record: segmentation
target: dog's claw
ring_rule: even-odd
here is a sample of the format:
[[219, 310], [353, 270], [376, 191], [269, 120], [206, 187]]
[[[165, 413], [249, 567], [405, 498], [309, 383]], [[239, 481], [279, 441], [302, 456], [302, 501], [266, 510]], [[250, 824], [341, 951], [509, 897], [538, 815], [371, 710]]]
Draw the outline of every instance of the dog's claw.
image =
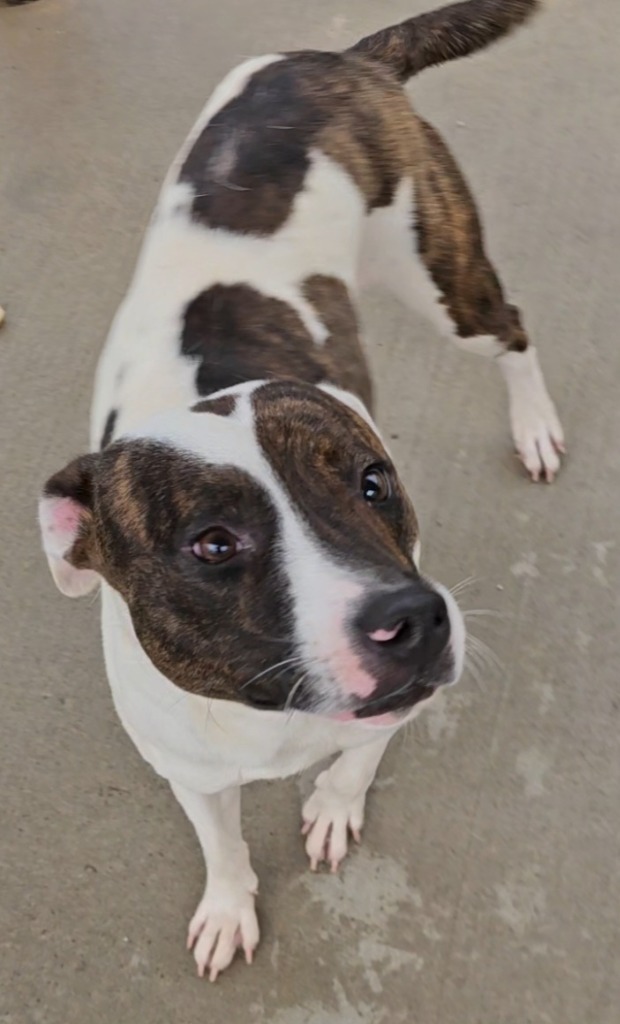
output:
[[350, 845], [349, 839], [351, 835], [356, 844], [360, 844], [364, 813], [365, 792], [351, 797], [344, 797], [341, 792], [326, 783], [329, 776], [324, 774], [317, 779], [316, 788], [304, 806], [302, 813], [303, 819], [302, 833], [306, 838], [305, 848], [309, 858], [311, 871], [316, 871], [324, 861], [333, 875], [337, 873]]
[[238, 949], [242, 950], [247, 964], [252, 964], [253, 954], [259, 940], [259, 927], [255, 912], [253, 891], [258, 885], [251, 871], [241, 884], [238, 878], [223, 881], [220, 885], [214, 883], [199, 905], [189, 927], [187, 945], [193, 952], [199, 978], [208, 977], [210, 982], [215, 982], [219, 976], [232, 962]]

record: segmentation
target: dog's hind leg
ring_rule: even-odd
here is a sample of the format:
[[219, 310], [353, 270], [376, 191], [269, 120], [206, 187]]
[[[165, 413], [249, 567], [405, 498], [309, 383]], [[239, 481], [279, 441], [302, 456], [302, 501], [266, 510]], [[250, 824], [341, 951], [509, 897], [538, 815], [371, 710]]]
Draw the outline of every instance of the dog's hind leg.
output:
[[433, 323], [438, 330], [466, 350], [495, 358], [507, 385], [513, 439], [519, 455], [532, 478], [552, 480], [559, 468], [565, 438], [553, 403], [547, 391], [535, 348], [530, 344], [517, 308], [507, 302], [499, 279], [485, 252], [481, 226], [471, 193], [447, 147], [433, 128], [418, 119], [410, 176], [402, 177], [390, 206], [373, 211], [368, 219], [361, 260], [361, 282], [379, 283]]

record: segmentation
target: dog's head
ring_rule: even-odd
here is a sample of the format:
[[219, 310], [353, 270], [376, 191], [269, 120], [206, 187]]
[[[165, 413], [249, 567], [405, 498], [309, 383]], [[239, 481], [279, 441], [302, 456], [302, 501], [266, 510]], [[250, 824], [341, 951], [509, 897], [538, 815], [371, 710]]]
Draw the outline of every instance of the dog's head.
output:
[[124, 436], [99, 453], [81, 456], [48, 481], [39, 507], [44, 546], [57, 586], [72, 597], [89, 592], [102, 576], [124, 599], [143, 650], [162, 673], [184, 690], [273, 710], [296, 708], [346, 719], [393, 722], [442, 685], [456, 681], [463, 665], [464, 627], [457, 606], [446, 590], [420, 576], [414, 562], [419, 533], [413, 508], [363, 406], [350, 396], [296, 383], [276, 382], [244, 386], [202, 401], [191, 410], [164, 412], [138, 433]]

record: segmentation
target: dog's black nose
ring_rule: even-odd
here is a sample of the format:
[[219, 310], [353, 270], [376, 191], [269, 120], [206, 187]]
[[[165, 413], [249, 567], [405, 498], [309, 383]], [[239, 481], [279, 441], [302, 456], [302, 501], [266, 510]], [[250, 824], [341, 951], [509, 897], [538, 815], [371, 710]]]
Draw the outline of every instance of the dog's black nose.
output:
[[363, 635], [365, 646], [370, 646], [378, 653], [399, 660], [431, 661], [443, 651], [450, 637], [450, 620], [445, 600], [437, 591], [417, 581], [397, 590], [386, 591], [370, 599], [363, 608], [356, 621], [357, 628]]

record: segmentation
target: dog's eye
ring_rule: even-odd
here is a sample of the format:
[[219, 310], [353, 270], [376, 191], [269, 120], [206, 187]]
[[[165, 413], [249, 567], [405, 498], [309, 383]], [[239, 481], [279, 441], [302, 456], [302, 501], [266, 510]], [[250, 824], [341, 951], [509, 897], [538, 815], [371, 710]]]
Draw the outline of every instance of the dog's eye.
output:
[[366, 502], [375, 504], [384, 502], [391, 496], [392, 490], [391, 481], [388, 473], [382, 466], [371, 466], [362, 474], [361, 489], [363, 497]]
[[191, 549], [194, 556], [203, 562], [213, 565], [224, 563], [234, 557], [240, 549], [241, 545], [237, 538], [223, 527], [213, 527], [201, 535], [193, 544]]

